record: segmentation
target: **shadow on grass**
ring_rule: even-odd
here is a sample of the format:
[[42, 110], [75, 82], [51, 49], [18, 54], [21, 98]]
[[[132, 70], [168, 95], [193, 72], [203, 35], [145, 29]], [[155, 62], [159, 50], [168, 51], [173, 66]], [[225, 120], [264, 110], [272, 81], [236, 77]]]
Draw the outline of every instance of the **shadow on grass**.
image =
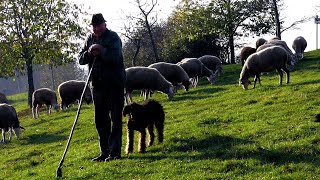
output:
[[314, 80], [310, 81], [307, 81], [298, 83], [294, 83], [294, 85], [307, 85], [312, 84], [312, 85], [320, 83], [320, 80]]
[[[319, 166], [320, 164], [320, 157], [316, 156], [316, 153], [312, 153], [311, 154], [312, 150], [308, 151], [310, 153], [304, 152], [290, 152], [287, 147], [282, 149], [276, 150], [269, 150], [262, 147], [251, 149], [242, 148], [247, 145], [253, 145], [254, 142], [247, 139], [236, 138], [229, 136], [218, 136], [212, 136], [204, 139], [199, 140], [194, 137], [188, 139], [184, 139], [174, 138], [170, 140], [173, 145], [170, 145], [170, 147], [164, 147], [165, 151], [160, 156], [159, 154], [154, 156], [151, 154], [154, 153], [159, 152], [159, 148], [148, 150], [147, 155], [143, 156], [135, 157], [130, 157], [130, 159], [146, 159], [159, 160], [167, 158], [171, 158], [179, 160], [191, 159], [193, 161], [201, 160], [220, 159], [223, 161], [228, 160], [232, 160], [236, 159], [240, 160], [245, 159], [255, 159], [259, 160], [263, 164], [273, 164], [279, 166], [284, 165], [290, 163], [304, 163], [313, 164]], [[291, 147], [294, 149], [304, 149], [297, 147]], [[313, 151], [316, 152], [316, 147]]]
[[203, 88], [193, 89], [191, 91], [185, 92], [182, 94], [178, 94], [173, 97], [170, 101], [174, 101], [189, 100], [193, 100], [204, 99], [212, 97], [212, 93], [213, 94], [217, 92], [225, 90], [224, 88], [216, 87], [212, 86], [212, 87]]
[[65, 136], [53, 134], [41, 133], [43, 134], [35, 134], [28, 136], [27, 140], [26, 138], [27, 144], [42, 144], [51, 143], [64, 140], [67, 139], [67, 136]]

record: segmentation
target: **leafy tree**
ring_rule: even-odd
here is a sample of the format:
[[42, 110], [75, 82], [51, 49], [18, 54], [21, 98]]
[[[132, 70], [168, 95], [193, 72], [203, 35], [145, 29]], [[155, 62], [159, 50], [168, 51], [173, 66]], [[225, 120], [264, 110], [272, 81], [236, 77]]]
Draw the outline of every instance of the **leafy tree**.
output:
[[216, 29], [218, 29], [220, 36], [228, 38], [228, 45], [230, 49], [230, 63], [235, 63], [234, 46], [234, 38], [241, 36], [248, 36], [252, 33], [258, 34], [264, 34], [270, 32], [273, 27], [273, 14], [274, 12], [269, 9], [268, 2], [263, 0], [254, 0], [250, 1], [242, 0], [212, 0], [208, 7], [211, 12], [211, 16], [214, 22]]
[[171, 62], [175, 62], [179, 61], [183, 58], [188, 57], [198, 57], [206, 54], [210, 54], [220, 56], [222, 48], [219, 40], [220, 38], [214, 24], [206, 5], [202, 4], [197, 1], [182, 0], [170, 16], [165, 26], [165, 31], [164, 39], [162, 43], [163, 47], [162, 55], [165, 61]]
[[74, 59], [73, 54], [79, 51], [79, 40], [84, 38], [88, 29], [82, 28], [79, 24], [84, 22], [89, 23], [85, 19], [87, 14], [82, 10], [83, 6], [73, 4], [66, 0], [1, 0], [0, 4], [0, 62], [1, 60], [0, 72], [3, 72], [2, 76], [12, 76], [15, 70], [26, 70], [28, 77], [28, 102], [31, 106], [31, 97], [34, 90], [33, 73], [33, 64], [49, 64], [50, 62], [55, 66], [70, 62]]

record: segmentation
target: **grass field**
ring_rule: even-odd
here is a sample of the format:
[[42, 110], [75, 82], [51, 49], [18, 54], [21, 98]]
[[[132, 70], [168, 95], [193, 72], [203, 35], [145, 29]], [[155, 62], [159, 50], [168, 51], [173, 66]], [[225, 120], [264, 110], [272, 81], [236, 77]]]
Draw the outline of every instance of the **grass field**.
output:
[[[62, 179], [320, 179], [320, 123], [314, 122], [315, 115], [320, 113], [320, 51], [305, 52], [305, 58], [298, 63], [291, 75], [291, 81], [289, 85], [278, 86], [279, 77], [276, 72], [262, 75], [261, 80], [262, 86], [257, 85], [256, 89], [243, 90], [238, 84], [239, 75], [241, 70], [240, 65], [224, 65], [224, 74], [217, 78], [216, 85], [209, 85], [205, 79], [200, 81], [200, 85], [188, 92], [179, 91], [172, 100], [167, 100], [165, 95], [158, 93], [154, 94], [153, 99], [160, 101], [164, 107], [166, 112], [165, 127], [165, 143], [147, 148], [147, 153], [139, 154], [136, 148], [134, 153], [127, 156], [124, 152], [126, 141], [125, 117], [123, 121], [123, 159], [110, 162], [96, 163], [92, 162], [91, 158], [99, 154], [98, 139], [93, 119], [93, 105], [84, 104], [62, 169], [63, 175]], [[54, 179], [57, 167], [65, 147], [77, 110], [76, 106], [62, 112], [54, 112], [48, 117], [43, 110], [38, 119], [33, 119], [27, 104], [27, 93], [7, 97], [18, 111], [20, 122], [25, 128], [19, 141], [14, 136], [12, 141], [5, 144], [0, 144], [1, 153], [0, 158], [1, 179]], [[142, 98], [136, 95], [134, 99], [141, 102]]]

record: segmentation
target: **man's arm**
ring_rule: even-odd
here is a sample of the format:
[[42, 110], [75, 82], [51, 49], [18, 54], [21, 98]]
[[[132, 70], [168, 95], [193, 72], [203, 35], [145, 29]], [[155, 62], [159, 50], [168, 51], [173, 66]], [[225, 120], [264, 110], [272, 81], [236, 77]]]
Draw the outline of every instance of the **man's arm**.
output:
[[85, 40], [85, 44], [84, 46], [80, 52], [78, 57], [79, 63], [80, 65], [84, 65], [89, 63], [93, 57], [89, 52], [88, 49], [89, 49], [88, 44], [89, 40], [90, 42], [90, 37], [89, 35], [86, 41]]

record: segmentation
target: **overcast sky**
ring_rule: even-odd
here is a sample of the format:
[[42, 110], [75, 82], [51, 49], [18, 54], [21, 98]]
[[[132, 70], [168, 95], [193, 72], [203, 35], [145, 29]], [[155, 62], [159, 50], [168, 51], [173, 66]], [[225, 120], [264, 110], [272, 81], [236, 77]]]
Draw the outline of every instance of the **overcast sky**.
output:
[[[91, 7], [89, 13], [91, 14], [101, 12], [107, 21], [107, 27], [117, 32], [121, 32], [121, 28], [123, 25], [126, 14], [133, 14], [139, 11], [137, 7], [133, 4], [133, 0], [89, 0], [73, 0], [74, 2], [83, 4]], [[295, 21], [300, 19], [305, 16], [316, 16], [315, 5], [320, 5], [320, 0], [285, 0], [285, 10], [281, 13], [282, 17], [286, 17], [284, 26], [288, 26]], [[282, 35], [282, 39], [285, 40], [290, 48], [295, 37], [300, 36], [304, 36], [308, 43], [307, 51], [316, 49], [316, 25], [313, 18], [312, 20], [298, 26], [301, 29], [297, 30], [293, 30], [285, 31]], [[157, 11], [160, 18], [164, 19], [171, 14], [173, 8], [178, 4], [179, 0], [158, 0], [159, 5], [157, 7]], [[254, 46], [256, 38], [249, 38], [244, 41], [248, 43], [246, 45]], [[272, 36], [262, 36], [267, 39]], [[318, 43], [318, 48], [320, 48], [320, 43]]]

